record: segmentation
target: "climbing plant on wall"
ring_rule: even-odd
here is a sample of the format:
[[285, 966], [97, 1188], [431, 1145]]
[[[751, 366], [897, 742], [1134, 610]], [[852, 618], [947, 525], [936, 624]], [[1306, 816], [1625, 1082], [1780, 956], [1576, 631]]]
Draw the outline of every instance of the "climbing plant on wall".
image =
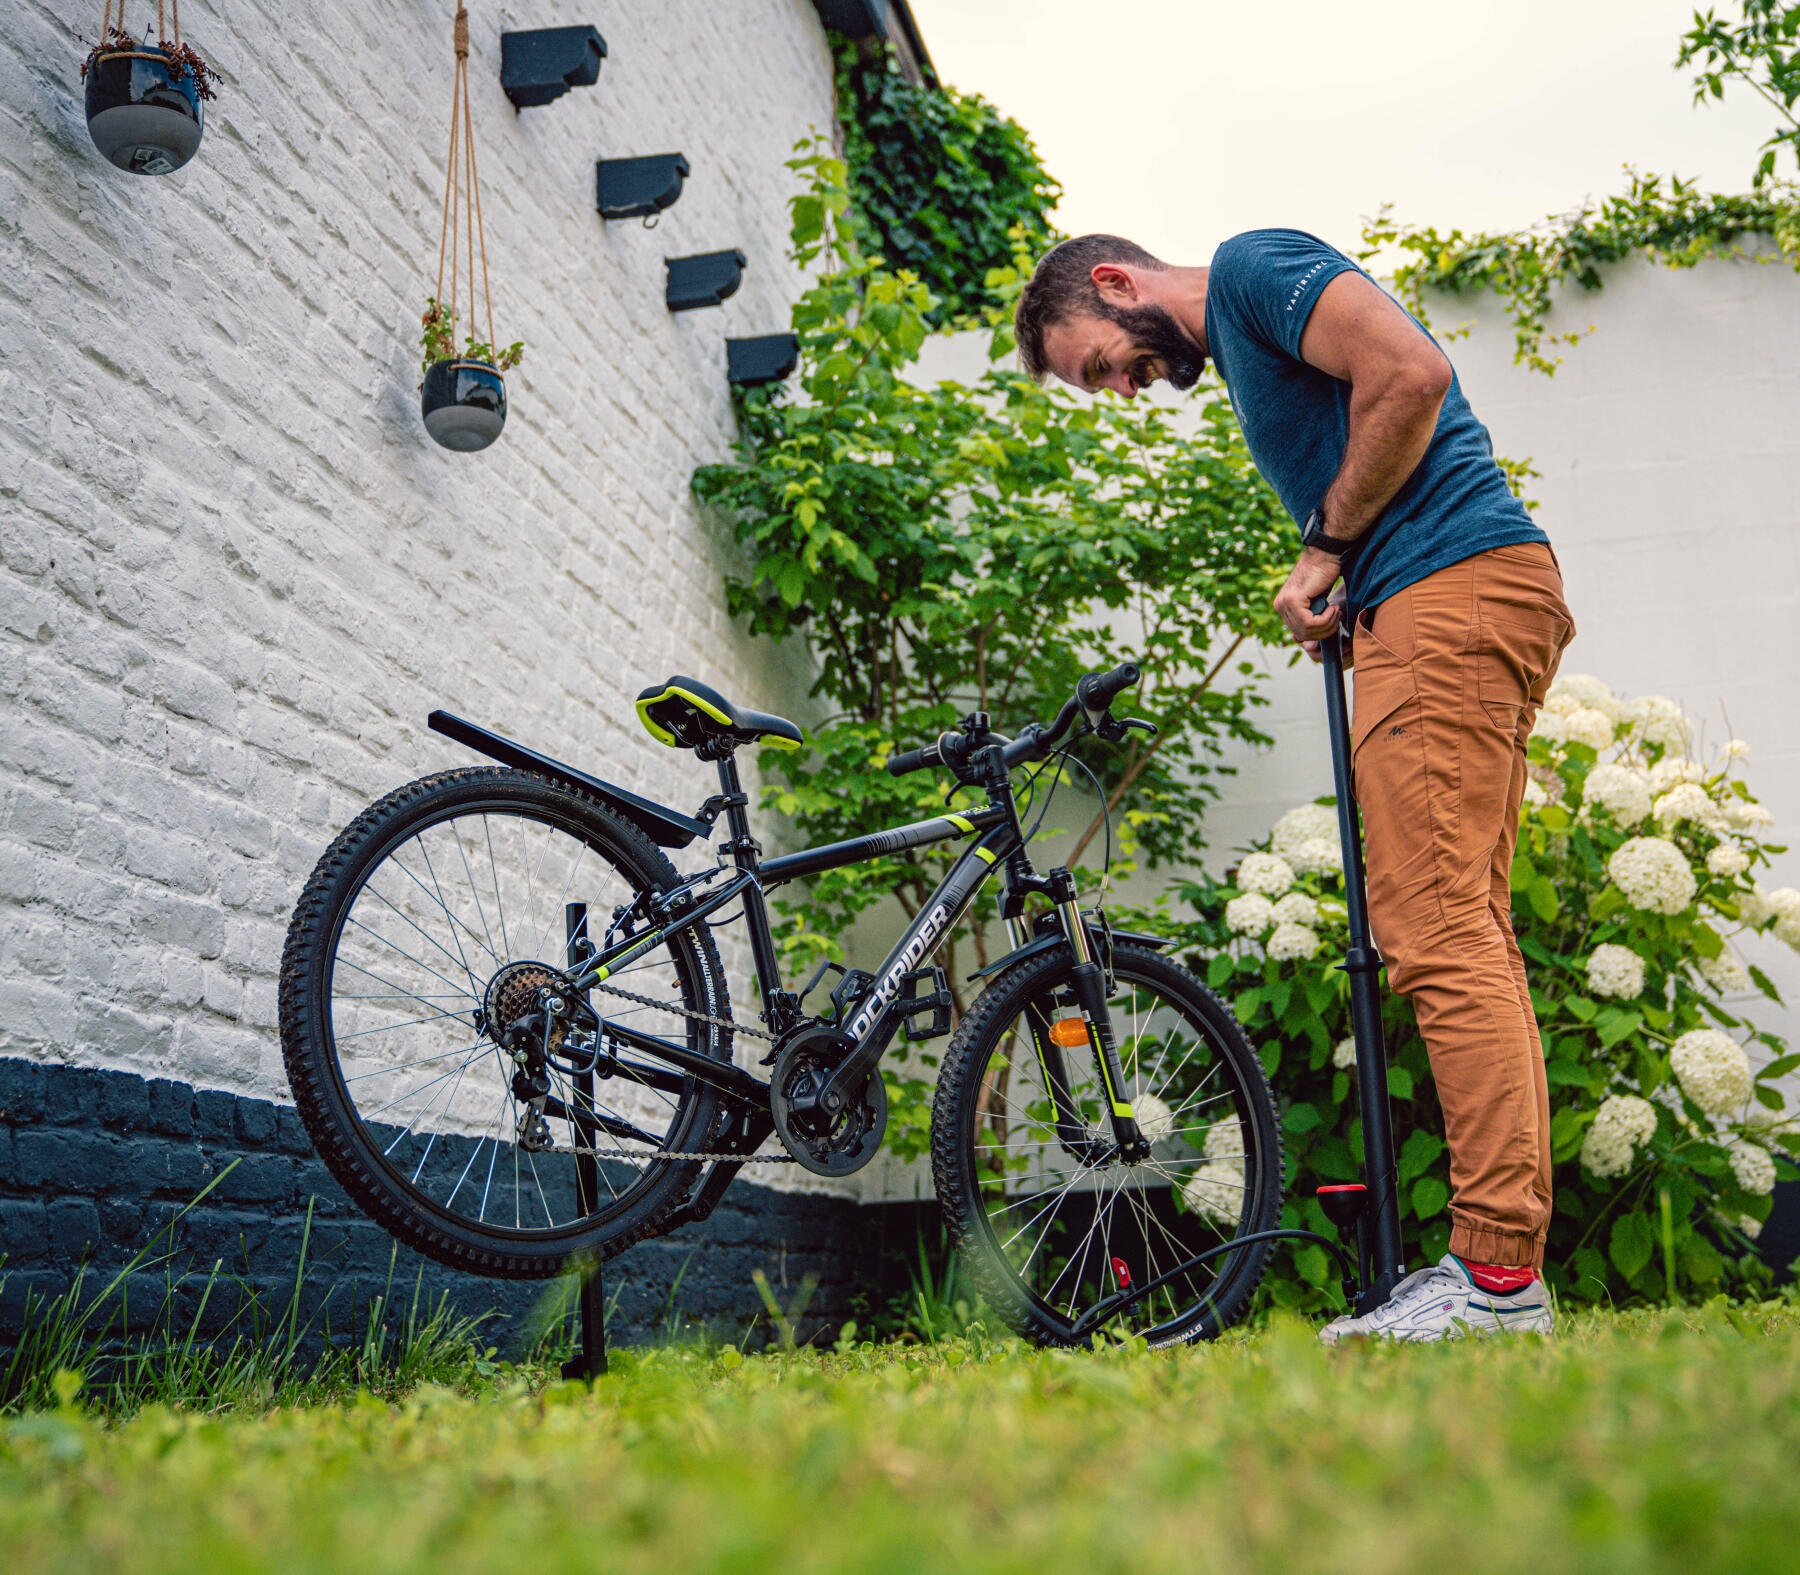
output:
[[886, 54], [865, 62], [849, 44], [839, 44], [838, 98], [852, 206], [848, 219], [864, 250], [885, 260], [890, 269], [912, 271], [933, 297], [924, 314], [932, 328], [982, 317], [993, 301], [983, 282], [988, 270], [1009, 267], [1018, 241], [1035, 256], [1055, 238], [1048, 216], [1061, 190], [1044, 167], [1026, 131], [978, 96], [913, 85]]

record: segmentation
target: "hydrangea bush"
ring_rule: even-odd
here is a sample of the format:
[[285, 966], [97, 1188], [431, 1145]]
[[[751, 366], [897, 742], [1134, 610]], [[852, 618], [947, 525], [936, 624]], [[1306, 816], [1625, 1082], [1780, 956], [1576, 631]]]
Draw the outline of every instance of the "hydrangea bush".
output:
[[[1530, 775], [1512, 875], [1513, 923], [1528, 965], [1550, 1081], [1556, 1200], [1545, 1273], [1561, 1295], [1589, 1301], [1702, 1293], [1764, 1277], [1752, 1248], [1778, 1177], [1800, 1175], [1800, 1123], [1776, 1085], [1800, 1060], [1745, 1017], [1740, 997], [1780, 998], [1770, 980], [1737, 953], [1738, 938], [1764, 930], [1800, 950], [1800, 889], [1764, 889], [1755, 878], [1782, 849], [1761, 840], [1771, 817], [1742, 780], [1747, 747], [1737, 739], [1698, 759], [1692, 722], [1673, 701], [1651, 695], [1626, 702], [1596, 678], [1575, 674], [1553, 685], [1529, 744]], [[1212, 985], [1229, 999], [1263, 1057], [1281, 1102], [1293, 1184], [1283, 1223], [1330, 1232], [1312, 1189], [1361, 1174], [1347, 978], [1337, 968], [1348, 938], [1336, 810], [1328, 801], [1291, 809], [1223, 885], [1209, 879], [1175, 888], [1199, 917], [1176, 928]], [[1413, 1258], [1442, 1256], [1449, 1236], [1447, 1157], [1427, 1056], [1408, 1003], [1383, 992], [1403, 1218]], [[1325, 1306], [1331, 1275], [1324, 1253], [1306, 1248], [1278, 1268], [1271, 1294], [1285, 1305]]]

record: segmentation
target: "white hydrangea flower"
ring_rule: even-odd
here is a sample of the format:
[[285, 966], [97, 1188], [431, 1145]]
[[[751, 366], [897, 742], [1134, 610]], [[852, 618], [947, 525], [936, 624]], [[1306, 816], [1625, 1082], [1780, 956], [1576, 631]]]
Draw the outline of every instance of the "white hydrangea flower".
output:
[[1298, 891], [1291, 891], [1274, 904], [1274, 916], [1278, 923], [1316, 927], [1319, 922], [1319, 908], [1312, 898]]
[[1268, 958], [1276, 961], [1305, 960], [1314, 956], [1319, 948], [1319, 937], [1313, 929], [1293, 922], [1279, 922], [1266, 942]]
[[1534, 778], [1528, 778], [1523, 791], [1523, 804], [1538, 808], [1544, 807], [1549, 802], [1548, 795], [1542, 785]]
[[1745, 1192], [1759, 1196], [1772, 1192], [1776, 1179], [1776, 1169], [1772, 1155], [1767, 1149], [1748, 1143], [1732, 1147], [1730, 1154], [1731, 1167], [1738, 1182]]
[[1747, 1237], [1753, 1241], [1759, 1237], [1762, 1229], [1762, 1223], [1750, 1215], [1739, 1215], [1736, 1220], [1737, 1228]]
[[1751, 827], [1772, 824], [1774, 818], [1772, 813], [1763, 805], [1754, 801], [1746, 801], [1733, 794], [1726, 798], [1721, 813], [1727, 825], [1736, 831], [1747, 832]]
[[1548, 691], [1545, 706], [1557, 701], [1556, 709], [1564, 714], [1580, 708], [1596, 709], [1605, 714], [1610, 722], [1616, 724], [1622, 715], [1622, 706], [1610, 687], [1597, 677], [1589, 674], [1560, 675]]
[[1530, 738], [1546, 740], [1553, 749], [1567, 742], [1568, 730], [1566, 718], [1559, 714], [1548, 710], [1540, 710], [1530, 734]]
[[1665, 757], [1649, 769], [1649, 783], [1652, 794], [1660, 796], [1679, 784], [1688, 783], [1699, 784], [1704, 782], [1705, 776], [1703, 768], [1696, 763], [1683, 757]]
[[1800, 949], [1800, 890], [1783, 886], [1765, 894], [1765, 902], [1776, 921], [1773, 928], [1774, 935], [1796, 949]]
[[1332, 1055], [1332, 1064], [1339, 1069], [1347, 1069], [1356, 1065], [1356, 1043], [1354, 1037], [1347, 1037], [1339, 1042], [1334, 1048]]
[[1644, 772], [1634, 767], [1617, 763], [1601, 763], [1589, 772], [1583, 787], [1583, 806], [1605, 808], [1620, 827], [1629, 827], [1643, 820], [1651, 809], [1651, 788]]
[[1242, 1127], [1237, 1119], [1228, 1117], [1212, 1124], [1207, 1130], [1203, 1144], [1203, 1153], [1208, 1160], [1220, 1162], [1241, 1161], [1245, 1153]]
[[1639, 836], [1629, 839], [1613, 853], [1608, 865], [1608, 873], [1634, 908], [1669, 915], [1679, 913], [1692, 901], [1698, 889], [1694, 874], [1681, 850], [1664, 838]]
[[1739, 759], [1747, 758], [1750, 753], [1750, 746], [1746, 741], [1733, 738], [1719, 746], [1719, 756], [1722, 760]]
[[1715, 875], [1734, 876], [1744, 873], [1749, 867], [1749, 856], [1735, 844], [1720, 844], [1708, 852], [1706, 862], [1709, 872]]
[[1347, 909], [1344, 904], [1328, 898], [1321, 898], [1316, 904], [1321, 923], [1327, 926], [1340, 926], [1347, 923]]
[[1296, 874], [1311, 874], [1341, 877], [1343, 869], [1343, 857], [1340, 843], [1335, 838], [1331, 841], [1315, 838], [1303, 842], [1286, 855]]
[[1239, 890], [1249, 893], [1257, 893], [1274, 900], [1294, 885], [1294, 871], [1285, 859], [1273, 854], [1263, 853], [1252, 853], [1245, 856], [1237, 871], [1236, 884]]
[[1724, 823], [1718, 807], [1701, 786], [1689, 783], [1676, 786], [1656, 800], [1653, 806], [1654, 816], [1666, 827], [1685, 821], [1693, 822], [1709, 829], [1724, 830]]
[[1685, 751], [1691, 742], [1692, 734], [1691, 724], [1679, 704], [1664, 697], [1651, 695], [1640, 697], [1628, 703], [1624, 710], [1624, 718], [1636, 726], [1638, 738], [1644, 743], [1660, 745], [1667, 749]]
[[1567, 739], [1585, 744], [1597, 750], [1608, 748], [1614, 741], [1614, 728], [1612, 720], [1601, 710], [1582, 706], [1564, 718]]
[[1317, 840], [1335, 844], [1339, 841], [1338, 811], [1334, 806], [1306, 803], [1289, 810], [1276, 821], [1271, 834], [1271, 852], [1288, 859], [1305, 843]]
[[1739, 915], [1742, 922], [1754, 928], [1759, 927], [1774, 914], [1774, 910], [1769, 901], [1769, 894], [1753, 883], [1751, 890], [1738, 894]]
[[1654, 1107], [1646, 1100], [1633, 1095], [1611, 1095], [1603, 1101], [1585, 1135], [1580, 1153], [1580, 1163], [1593, 1175], [1600, 1178], [1623, 1174], [1629, 1169], [1636, 1150], [1655, 1133], [1657, 1117]]
[[1645, 959], [1630, 948], [1614, 944], [1603, 944], [1596, 948], [1587, 963], [1587, 976], [1590, 989], [1596, 994], [1622, 999], [1633, 999], [1642, 993], [1646, 968]]
[[1213, 1163], [1200, 1167], [1182, 1188], [1182, 1197], [1190, 1209], [1197, 1214], [1227, 1223], [1235, 1221], [1241, 1212], [1244, 1192], [1243, 1178], [1231, 1165]]
[[1750, 990], [1753, 986], [1748, 970], [1737, 956], [1728, 947], [1715, 958], [1695, 958], [1695, 965], [1702, 978], [1721, 994], [1736, 994]]
[[1275, 924], [1274, 905], [1267, 897], [1257, 893], [1239, 895], [1227, 902], [1224, 911], [1224, 923], [1233, 933], [1260, 937]]
[[1671, 1067], [1682, 1089], [1698, 1108], [1715, 1115], [1727, 1115], [1742, 1109], [1750, 1094], [1752, 1079], [1748, 1058], [1741, 1046], [1727, 1034], [1717, 1029], [1695, 1029], [1681, 1035], [1671, 1048]]
[[1541, 712], [1565, 718], [1582, 707], [1582, 702], [1574, 695], [1565, 691], [1559, 692], [1559, 685], [1553, 685], [1542, 704]]
[[1156, 1095], [1146, 1092], [1136, 1095], [1132, 1101], [1132, 1113], [1145, 1139], [1153, 1144], [1167, 1138], [1173, 1131], [1175, 1123], [1173, 1113], [1167, 1103]]

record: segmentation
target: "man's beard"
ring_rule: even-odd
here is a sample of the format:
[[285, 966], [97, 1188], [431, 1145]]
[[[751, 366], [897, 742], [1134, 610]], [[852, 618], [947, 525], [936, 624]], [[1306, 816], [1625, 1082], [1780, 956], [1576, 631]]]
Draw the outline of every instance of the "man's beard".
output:
[[1133, 336], [1136, 346], [1128, 370], [1145, 352], [1162, 360], [1166, 379], [1176, 390], [1185, 392], [1195, 387], [1206, 365], [1206, 358], [1177, 324], [1167, 309], [1160, 306], [1129, 308], [1107, 306], [1105, 313], [1107, 318]]

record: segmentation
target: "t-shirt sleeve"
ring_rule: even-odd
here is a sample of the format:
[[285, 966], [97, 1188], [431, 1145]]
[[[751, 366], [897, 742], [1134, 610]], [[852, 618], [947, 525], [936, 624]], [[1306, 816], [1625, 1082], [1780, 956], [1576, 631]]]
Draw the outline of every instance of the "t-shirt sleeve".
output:
[[1313, 236], [1298, 231], [1278, 229], [1246, 232], [1226, 241], [1215, 254], [1209, 289], [1221, 291], [1214, 310], [1223, 309], [1239, 329], [1298, 360], [1304, 328], [1326, 284], [1342, 273], [1357, 269], [1346, 255]]

